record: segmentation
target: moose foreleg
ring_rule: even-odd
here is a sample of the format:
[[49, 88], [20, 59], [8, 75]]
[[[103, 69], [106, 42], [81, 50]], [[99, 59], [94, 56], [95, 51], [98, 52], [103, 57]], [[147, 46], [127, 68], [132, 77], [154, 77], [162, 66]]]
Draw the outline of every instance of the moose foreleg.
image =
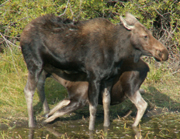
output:
[[109, 110], [110, 102], [110, 93], [106, 87], [103, 93], [103, 102], [104, 116], [104, 127], [108, 127], [110, 124]]
[[97, 110], [98, 100], [100, 89], [100, 83], [97, 81], [95, 80], [89, 83], [88, 97], [89, 101], [90, 120], [89, 123], [89, 130], [94, 130], [95, 124], [96, 112]]

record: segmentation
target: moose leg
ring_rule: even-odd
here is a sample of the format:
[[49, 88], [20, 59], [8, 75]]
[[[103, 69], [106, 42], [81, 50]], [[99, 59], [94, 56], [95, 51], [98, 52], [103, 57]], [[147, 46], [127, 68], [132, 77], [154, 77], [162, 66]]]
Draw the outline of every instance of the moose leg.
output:
[[132, 126], [135, 127], [138, 125], [146, 109], [148, 104], [147, 103], [142, 97], [139, 91], [140, 90], [136, 91], [131, 97], [131, 95], [127, 95], [129, 99], [130, 99], [132, 103], [134, 103], [137, 109], [137, 114], [134, 122]]
[[26, 85], [24, 89], [25, 96], [27, 104], [27, 107], [29, 119], [29, 127], [35, 127], [35, 121], [33, 111], [33, 98], [34, 94], [37, 84], [38, 76], [35, 76], [35, 74], [29, 72], [27, 81]]
[[40, 100], [41, 101], [43, 105], [43, 109], [44, 113], [45, 113], [49, 112], [49, 108], [45, 95], [44, 87], [46, 78], [46, 72], [45, 71], [41, 71], [43, 72], [41, 73], [38, 81], [37, 90]]
[[102, 84], [105, 86], [104, 89], [102, 100], [104, 112], [104, 127], [109, 127], [110, 123], [109, 110], [111, 98], [110, 100], [111, 95], [110, 97], [110, 95], [111, 89], [112, 91], [113, 81], [111, 80], [107, 80]]
[[103, 93], [103, 102], [104, 116], [104, 127], [108, 127], [110, 124], [109, 112], [110, 100], [110, 93], [108, 89], [106, 87]]
[[93, 81], [89, 82], [89, 88], [88, 93], [89, 105], [90, 117], [89, 126], [89, 130], [94, 130], [95, 124], [96, 112], [97, 110], [98, 100], [100, 89], [100, 84], [98, 81], [94, 80], [91, 80]]

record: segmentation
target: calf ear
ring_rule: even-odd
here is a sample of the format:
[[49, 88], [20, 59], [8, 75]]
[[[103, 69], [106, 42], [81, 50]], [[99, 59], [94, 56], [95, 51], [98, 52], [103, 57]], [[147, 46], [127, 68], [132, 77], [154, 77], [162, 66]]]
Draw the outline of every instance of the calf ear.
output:
[[120, 20], [125, 28], [129, 30], [130, 30], [134, 29], [134, 25], [129, 25], [125, 19], [121, 16], [120, 15]]

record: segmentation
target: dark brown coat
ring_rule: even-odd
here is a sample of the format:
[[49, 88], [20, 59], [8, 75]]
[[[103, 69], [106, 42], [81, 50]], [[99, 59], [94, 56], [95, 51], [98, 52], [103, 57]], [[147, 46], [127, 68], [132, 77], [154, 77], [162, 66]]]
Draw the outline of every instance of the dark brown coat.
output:
[[[140, 23], [137, 20], [133, 15], [126, 13], [126, 19], [120, 17], [122, 24], [116, 26], [106, 19], [100, 18], [74, 23], [69, 23], [69, 20], [63, 20], [60, 18], [53, 15], [47, 15], [39, 17], [34, 20], [26, 26], [21, 35], [20, 45], [21, 45], [23, 55], [29, 72], [26, 86], [24, 90], [26, 98], [29, 118], [29, 127], [34, 127], [35, 123], [32, 104], [34, 92], [41, 77], [43, 71], [54, 73], [60, 76], [62, 70], [70, 74], [76, 73], [80, 75], [85, 75], [85, 80], [89, 82], [88, 94], [90, 113], [89, 129], [93, 131], [95, 120], [96, 108], [98, 104], [98, 97], [100, 93], [104, 92], [103, 98], [103, 102], [105, 117], [104, 122], [104, 126], [110, 126], [109, 117], [109, 111], [110, 93], [114, 83], [114, 79], [118, 77], [118, 72], [121, 67], [123, 60], [129, 57], [134, 57], [134, 62], [138, 62], [141, 55], [145, 55], [152, 56], [161, 61], [168, 59], [168, 52], [164, 45], [154, 38], [148, 30]], [[74, 80], [79, 80], [78, 78]]]

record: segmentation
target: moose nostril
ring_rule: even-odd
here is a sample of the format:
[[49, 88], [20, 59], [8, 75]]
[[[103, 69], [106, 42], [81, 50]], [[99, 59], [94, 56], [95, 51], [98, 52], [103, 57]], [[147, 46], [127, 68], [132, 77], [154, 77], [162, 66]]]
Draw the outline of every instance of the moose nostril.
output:
[[167, 49], [166, 49], [162, 51], [163, 57], [163, 59], [164, 61], [168, 60], [169, 54]]
[[159, 50], [156, 51], [158, 56], [164, 61], [168, 60], [168, 55], [169, 55], [167, 50], [165, 49], [161, 51]]
[[158, 51], [158, 56], [161, 57], [162, 57], [162, 52], [160, 51]]

